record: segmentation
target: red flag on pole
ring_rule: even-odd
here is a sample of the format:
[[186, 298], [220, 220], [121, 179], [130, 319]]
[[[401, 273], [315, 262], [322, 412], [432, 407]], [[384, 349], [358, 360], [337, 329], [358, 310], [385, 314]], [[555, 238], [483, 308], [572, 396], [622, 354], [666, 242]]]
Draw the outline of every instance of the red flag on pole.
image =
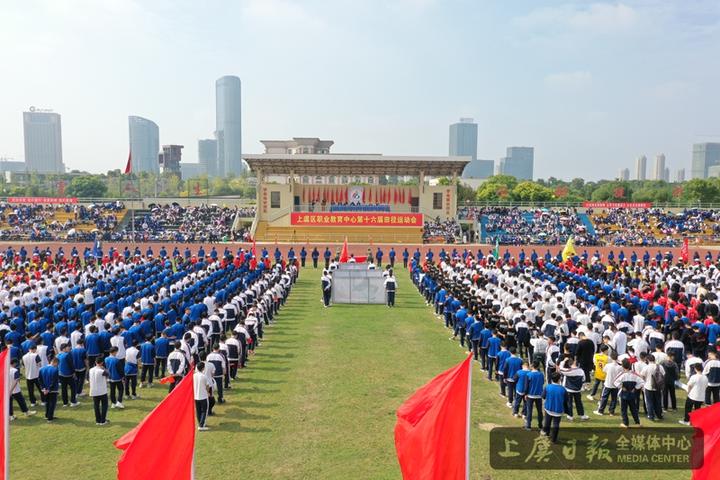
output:
[[347, 237], [345, 237], [339, 260], [341, 264], [342, 263], [346, 263], [348, 261], [349, 257], [348, 246], [347, 241]]
[[397, 411], [397, 422], [395, 428], [395, 443], [398, 459], [404, 479], [445, 480], [459, 480], [469, 478], [469, 453], [471, 373], [471, 354], [463, 362], [437, 376], [414, 393]]
[[683, 239], [683, 244], [680, 251], [681, 261], [682, 259], [683, 263], [688, 263], [689, 257], [689, 241], [687, 237], [686, 237], [684, 238]]
[[193, 463], [195, 436], [195, 407], [193, 391], [193, 367], [186, 376], [165, 399], [158, 404], [136, 427], [114, 442], [115, 447], [124, 451], [118, 461], [118, 480], [188, 480], [193, 478]]
[[[720, 402], [713, 405], [690, 412], [690, 421], [692, 426], [696, 428], [691, 456], [691, 463], [698, 466], [702, 457], [702, 464], [701, 468], [692, 470], [692, 480], [712, 480], [720, 477]], [[702, 443], [698, 442], [696, 444], [695, 439], [703, 439]], [[699, 450], [702, 445], [702, 451]]]
[[124, 174], [128, 174], [132, 173], [132, 152], [130, 149], [126, 165], [124, 172]]
[[11, 399], [9, 371], [10, 373], [10, 362], [9, 349], [6, 349], [0, 353], [0, 407], [2, 411], [0, 419], [0, 423], [2, 430], [0, 433], [0, 480], [6, 480], [9, 478], [9, 408]]

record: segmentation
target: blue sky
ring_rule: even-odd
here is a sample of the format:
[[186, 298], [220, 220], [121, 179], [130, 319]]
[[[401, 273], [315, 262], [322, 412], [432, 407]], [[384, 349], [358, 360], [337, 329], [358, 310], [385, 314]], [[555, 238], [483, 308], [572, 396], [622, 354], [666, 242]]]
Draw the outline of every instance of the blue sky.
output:
[[127, 115], [142, 115], [159, 123], [161, 142], [185, 144], [184, 159], [197, 160], [197, 139], [210, 137], [214, 128], [214, 80], [225, 74], [239, 75], [243, 83], [243, 151], [261, 152], [260, 140], [312, 135], [335, 140], [336, 152], [447, 155], [448, 125], [463, 116], [474, 117], [479, 125], [478, 158], [498, 159], [510, 144], [536, 147], [535, 177], [614, 178], [621, 167], [633, 167], [635, 156], [665, 153], [672, 173], [681, 166], [689, 173], [692, 142], [720, 141], [720, 3], [715, 0], [595, 2], [570, 1], [374, 0], [293, 1], [289, 0], [196, 1], [182, 0], [27, 0], [0, 3], [0, 156], [23, 158], [22, 111], [33, 105], [62, 113], [65, 165], [97, 172], [123, 167], [127, 154]]

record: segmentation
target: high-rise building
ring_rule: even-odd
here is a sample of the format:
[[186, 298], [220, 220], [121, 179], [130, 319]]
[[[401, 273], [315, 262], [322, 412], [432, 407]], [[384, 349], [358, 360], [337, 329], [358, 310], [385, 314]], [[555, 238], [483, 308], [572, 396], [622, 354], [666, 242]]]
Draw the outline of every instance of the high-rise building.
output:
[[653, 180], [665, 180], [665, 170], [666, 169], [665, 164], [666, 159], [664, 154], [657, 154], [655, 158], [655, 162], [653, 176]]
[[628, 168], [624, 168], [619, 170], [618, 175], [618, 180], [623, 181], [628, 181], [629, 179], [630, 173]]
[[493, 176], [494, 162], [491, 160], [475, 160], [468, 163], [462, 173], [462, 178], [471, 179], [484, 179]]
[[506, 150], [506, 157], [504, 158], [503, 169], [503, 174], [513, 176], [519, 180], [533, 180], [534, 158], [534, 147], [508, 147]]
[[25, 160], [27, 172], [50, 173], [64, 173], [65, 169], [62, 156], [62, 145], [61, 116], [48, 110], [40, 110], [30, 106], [29, 111], [23, 113], [24, 141]]
[[691, 173], [691, 178], [696, 179], [704, 179], [710, 176], [709, 168], [716, 165], [720, 165], [720, 143], [698, 143], [693, 145], [693, 151]]
[[155, 174], [159, 174], [160, 168], [158, 161], [159, 145], [159, 129], [156, 123], [148, 119], [137, 116], [128, 116], [129, 128], [129, 138], [130, 150], [132, 157], [132, 173], [149, 172]]
[[180, 164], [182, 157], [182, 149], [185, 147], [181, 145], [162, 145], [162, 152], [158, 154], [158, 165], [162, 168], [162, 172], [181, 176], [181, 169]]
[[676, 182], [681, 183], [685, 181], [685, 168], [681, 168], [676, 171]]
[[472, 118], [460, 118], [459, 122], [450, 125], [449, 130], [449, 156], [470, 156], [473, 161], [477, 160], [477, 146], [478, 126]]
[[636, 159], [636, 180], [646, 180], [647, 160], [646, 156], [642, 155]]
[[217, 176], [217, 156], [218, 152], [217, 145], [217, 140], [213, 139], [202, 139], [198, 141], [198, 162], [201, 166], [201, 171], [211, 177]]
[[494, 172], [495, 175], [501, 175], [503, 174], [504, 166], [506, 158], [502, 157], [496, 162]]
[[666, 182], [669, 182], [670, 180], [670, 171], [669, 167], [666, 167], [664, 172], [664, 176], [663, 180]]
[[244, 167], [242, 158], [241, 123], [241, 80], [235, 76], [223, 76], [216, 81], [216, 116], [217, 162], [217, 176], [223, 176], [230, 174], [240, 175], [243, 171]]

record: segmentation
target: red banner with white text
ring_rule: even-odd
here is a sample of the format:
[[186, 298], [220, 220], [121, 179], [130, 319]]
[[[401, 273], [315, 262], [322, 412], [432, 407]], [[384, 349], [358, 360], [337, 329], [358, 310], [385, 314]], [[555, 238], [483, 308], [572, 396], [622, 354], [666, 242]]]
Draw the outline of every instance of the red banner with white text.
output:
[[76, 204], [79, 200], [75, 197], [8, 197], [7, 202], [14, 204]]
[[652, 202], [597, 202], [587, 201], [583, 203], [583, 208], [616, 208], [639, 209], [643, 209], [652, 208]]
[[365, 212], [307, 213], [293, 212], [291, 215], [291, 225], [320, 226], [356, 226], [399, 227], [423, 227], [423, 215], [416, 213], [383, 213]]

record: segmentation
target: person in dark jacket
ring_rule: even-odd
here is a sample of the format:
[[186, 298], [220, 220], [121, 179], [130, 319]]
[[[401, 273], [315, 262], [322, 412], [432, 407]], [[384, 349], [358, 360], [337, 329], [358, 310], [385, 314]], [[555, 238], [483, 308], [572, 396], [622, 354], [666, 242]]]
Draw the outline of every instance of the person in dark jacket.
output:
[[585, 382], [590, 383], [590, 373], [593, 368], [593, 360], [595, 352], [595, 344], [592, 340], [588, 338], [584, 332], [579, 333], [579, 340], [575, 354], [578, 365], [583, 371], [585, 374]]

